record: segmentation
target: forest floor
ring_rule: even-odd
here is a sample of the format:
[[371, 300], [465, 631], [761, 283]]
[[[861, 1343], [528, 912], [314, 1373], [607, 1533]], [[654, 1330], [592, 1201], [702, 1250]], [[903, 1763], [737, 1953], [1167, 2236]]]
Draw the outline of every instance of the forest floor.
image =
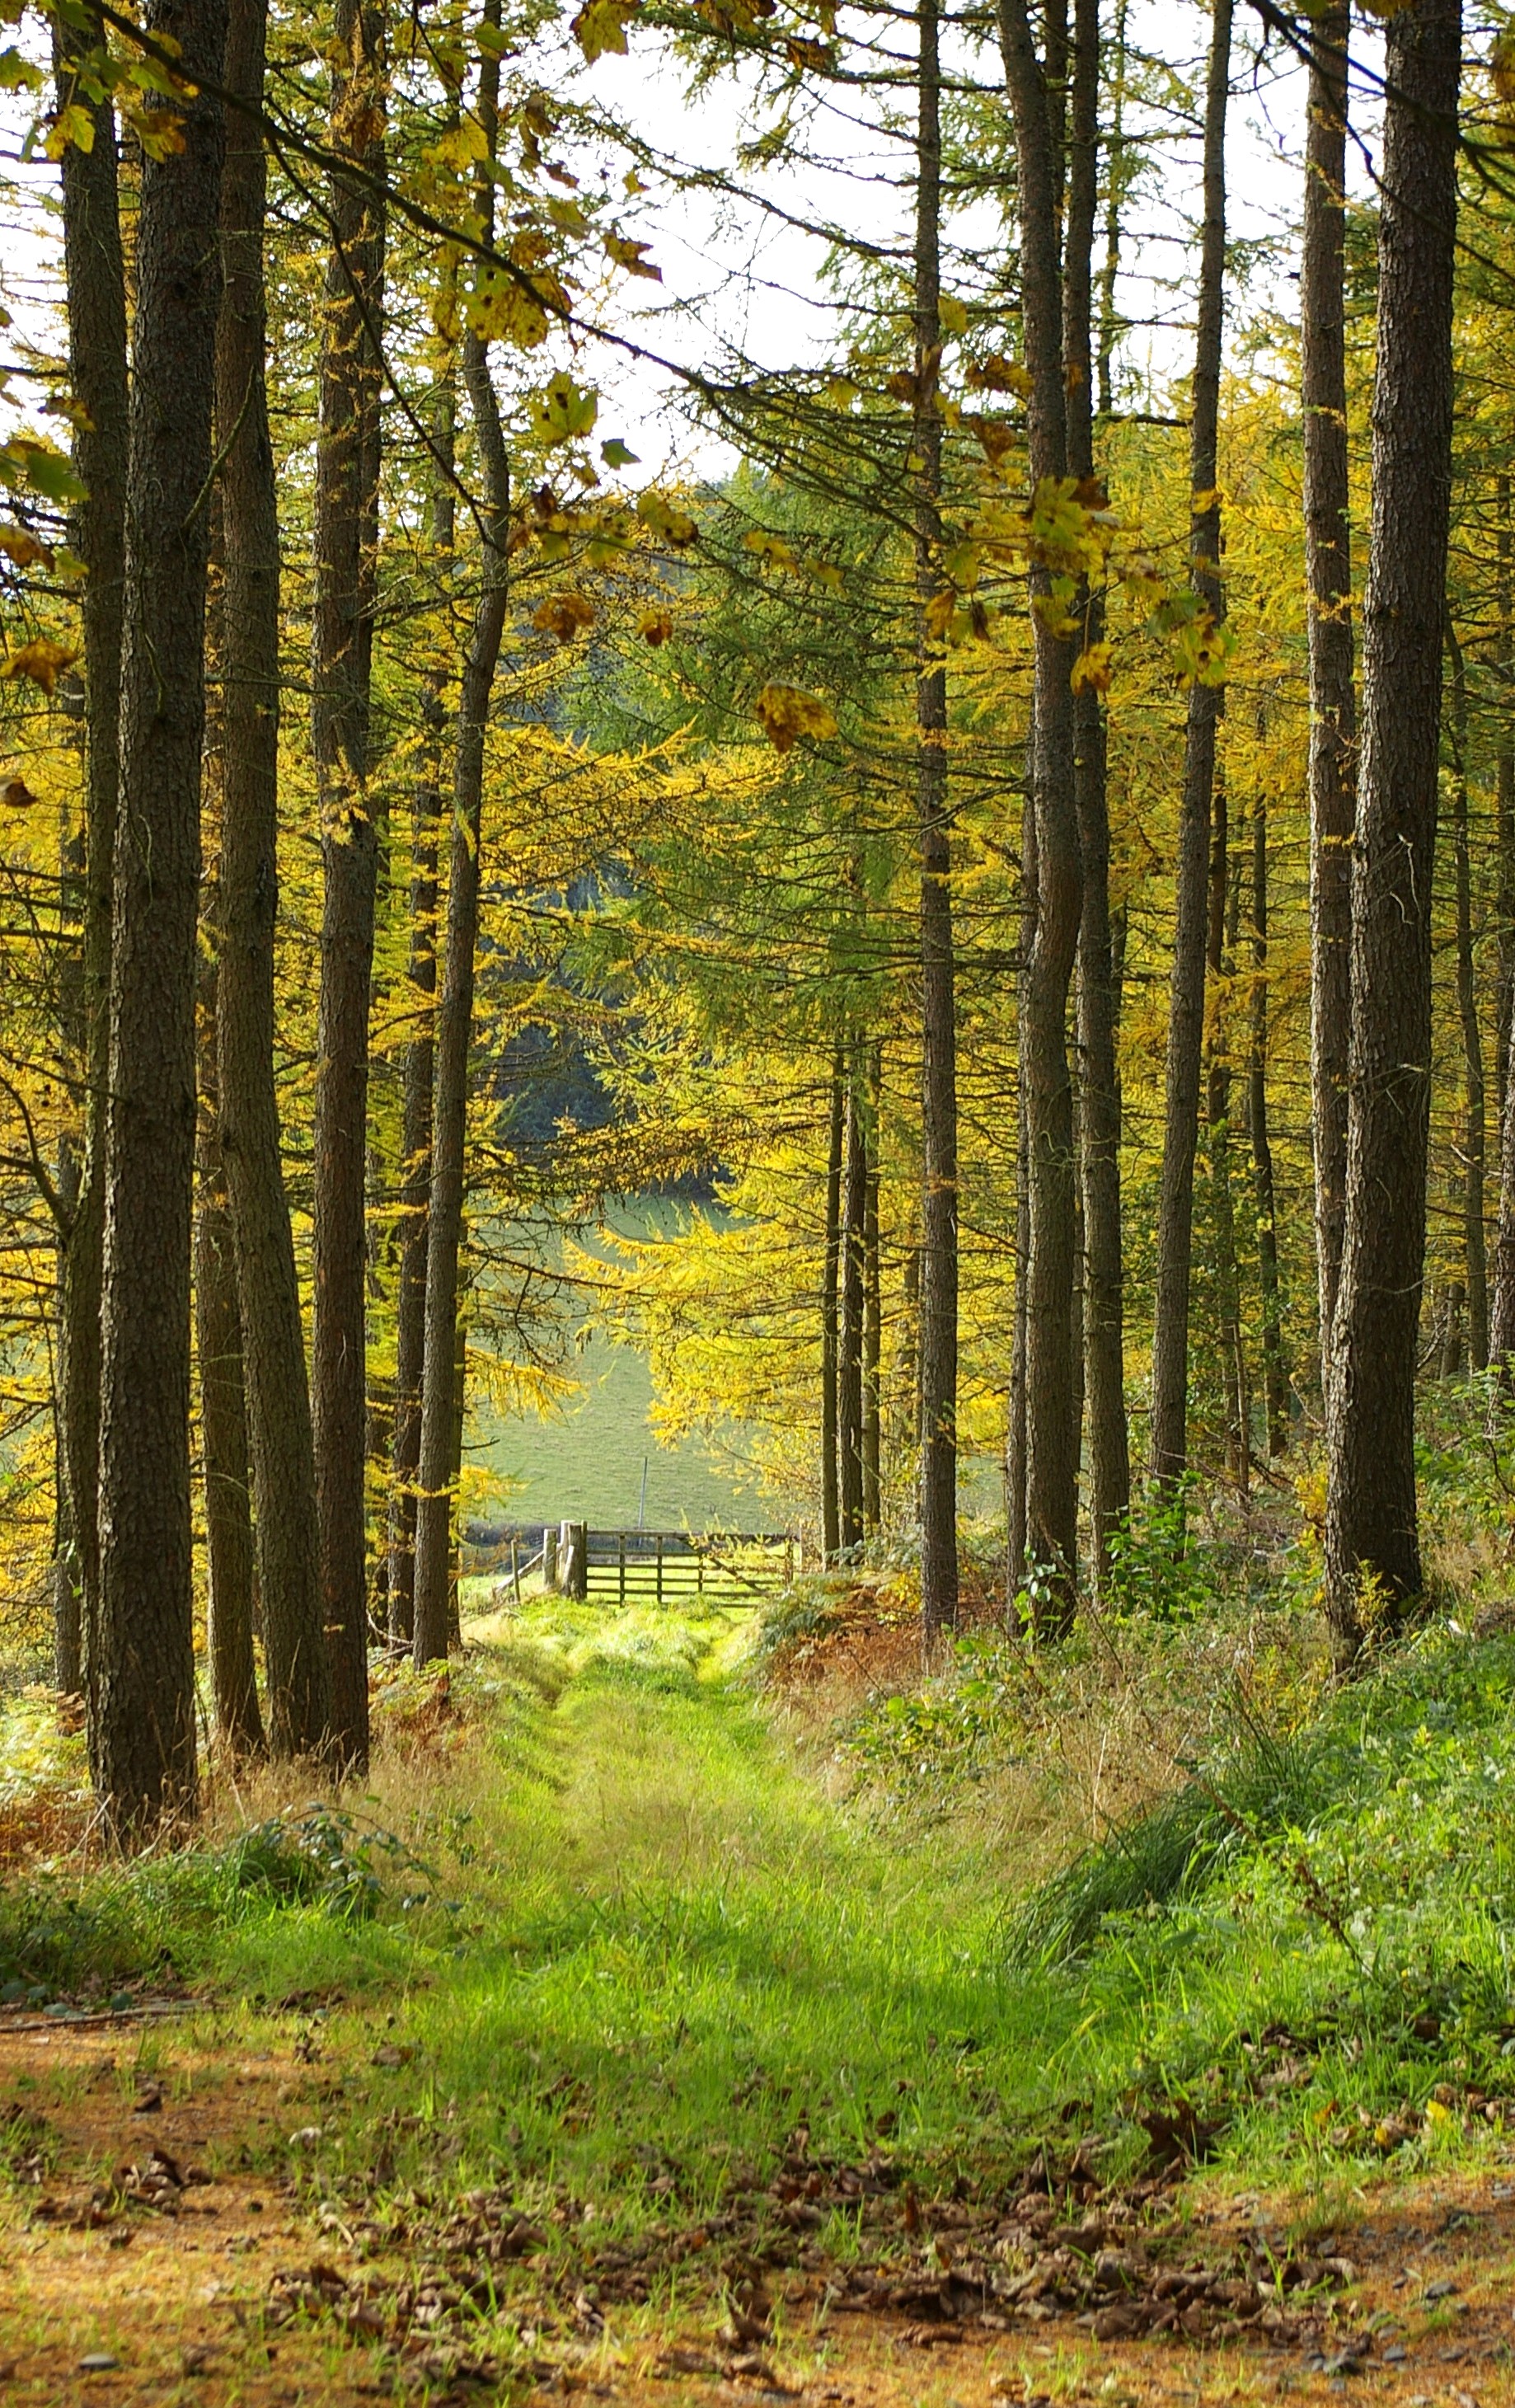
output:
[[[443, 1690], [392, 1684], [372, 1791], [332, 1807], [288, 1793], [213, 1801], [211, 1845], [80, 1886], [62, 1868], [11, 1886], [55, 1980], [0, 1987], [0, 2404], [435, 2401], [563, 2394], [668, 2408], [879, 2408], [1310, 2399], [1354, 2387], [1395, 2407], [1494, 2408], [1515, 2390], [1515, 2105], [1477, 2086], [1422, 2004], [1393, 2065], [1286, 1970], [1250, 2024], [1204, 2002], [1205, 1983], [1268, 1984], [1241, 1937], [1206, 1971], [1181, 1935], [1077, 1978], [1006, 1966], [1005, 1870], [1044, 1870], [1048, 1835], [1026, 1784], [986, 1784], [967, 1812], [860, 1789], [845, 1720], [903, 1666], [903, 1621], [876, 1599], [834, 1614], [820, 1644], [801, 1635], [763, 1688], [745, 1670], [751, 1617], [606, 1626], [544, 1608], [533, 1627], [479, 1624], [467, 1667]], [[1058, 1740], [1065, 1812], [1079, 1745], [1066, 1714]]]

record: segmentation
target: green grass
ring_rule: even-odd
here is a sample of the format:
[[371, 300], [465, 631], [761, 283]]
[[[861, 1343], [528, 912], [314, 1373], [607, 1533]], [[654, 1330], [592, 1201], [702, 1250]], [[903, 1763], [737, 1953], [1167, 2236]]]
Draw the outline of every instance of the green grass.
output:
[[[495, 1632], [455, 1680], [481, 1720], [462, 1754], [381, 1768], [372, 1799], [345, 1801], [346, 1823], [283, 1813], [234, 1838], [134, 1867], [10, 1892], [0, 1905], [0, 1960], [44, 1978], [117, 1978], [164, 1955], [211, 1998], [222, 2035], [285, 1998], [326, 2002], [322, 2046], [344, 2084], [308, 2167], [318, 2185], [379, 2164], [389, 2181], [566, 2188], [616, 2229], [707, 2210], [736, 2176], [768, 2167], [802, 2121], [816, 2150], [854, 2160], [881, 2144], [926, 2182], [964, 2172], [999, 2181], [1039, 2142], [1101, 2133], [1114, 2167], [1140, 2156], [1142, 2106], [1179, 2094], [1219, 2125], [1222, 2167], [1310, 2184], [1379, 2162], [1393, 2118], [1401, 2165], [1444, 2148], [1494, 2146], [1477, 2119], [1421, 2117], [1433, 2088], [1514, 2090], [1512, 1968], [1515, 1649], [1433, 1632], [1326, 1707], [1316, 1727], [1281, 1742], [1245, 1724], [1198, 1777], [1026, 1898], [993, 1818], [974, 1804], [919, 1819], [841, 1799], [776, 1724], [748, 1664], [750, 1626], [546, 1600]], [[406, 2055], [390, 2069], [370, 2062], [379, 2033]]]

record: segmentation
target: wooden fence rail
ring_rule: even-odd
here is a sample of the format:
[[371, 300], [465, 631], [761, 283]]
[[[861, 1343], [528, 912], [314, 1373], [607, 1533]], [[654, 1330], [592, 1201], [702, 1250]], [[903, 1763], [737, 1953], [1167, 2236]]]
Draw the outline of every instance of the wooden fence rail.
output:
[[788, 1584], [801, 1567], [801, 1546], [796, 1533], [752, 1531], [695, 1533], [623, 1528], [603, 1529], [567, 1521], [559, 1526], [471, 1527], [465, 1535], [465, 1567], [469, 1571], [505, 1573], [519, 1602], [521, 1579], [540, 1565], [546, 1585], [577, 1597], [627, 1602], [736, 1604], [753, 1601]]

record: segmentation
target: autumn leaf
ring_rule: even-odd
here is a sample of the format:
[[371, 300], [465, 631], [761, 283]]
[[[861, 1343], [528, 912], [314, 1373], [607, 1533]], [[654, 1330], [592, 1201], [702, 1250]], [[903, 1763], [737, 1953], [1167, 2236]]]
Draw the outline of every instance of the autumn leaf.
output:
[[53, 695], [58, 676], [80, 657], [79, 649], [64, 646], [50, 638], [38, 637], [24, 644], [0, 666], [0, 681], [26, 679], [40, 686], [50, 697]]
[[638, 634], [651, 648], [659, 647], [670, 638], [674, 630], [672, 616], [665, 609], [650, 609], [642, 613], [638, 621]]
[[0, 789], [0, 804], [8, 809], [28, 809], [37, 804], [39, 797], [28, 787], [23, 779], [18, 776], [7, 780]]
[[0, 553], [21, 570], [38, 565], [51, 570], [54, 565], [54, 552], [25, 528], [0, 525]]
[[548, 597], [533, 613], [532, 625], [539, 632], [551, 635], [564, 643], [571, 642], [580, 631], [593, 624], [594, 609], [584, 595], [575, 591], [568, 591]]
[[605, 466], [615, 470], [638, 463], [638, 455], [635, 454], [621, 438], [611, 438], [601, 445], [601, 458]]
[[529, 405], [533, 432], [545, 443], [554, 446], [592, 432], [597, 416], [598, 399], [594, 393], [578, 388], [567, 372], [559, 372], [551, 379], [543, 393], [532, 396]]
[[1025, 368], [997, 352], [988, 355], [982, 362], [969, 362], [965, 371], [965, 380], [969, 391], [989, 391], [1013, 394], [1026, 398], [1032, 391], [1032, 379]]
[[48, 134], [45, 146], [49, 159], [59, 161], [72, 145], [87, 155], [93, 150], [95, 133], [95, 122], [92, 111], [79, 103], [70, 103], [59, 110]]
[[626, 26], [639, 6], [639, 0], [584, 0], [584, 4], [570, 22], [570, 29], [577, 39], [587, 62], [592, 63], [607, 52], [623, 55], [627, 52]]
[[511, 260], [521, 273], [513, 278], [489, 266], [481, 266], [473, 291], [465, 297], [465, 310], [470, 326], [483, 339], [501, 339], [522, 350], [534, 350], [547, 337], [550, 313], [566, 313], [567, 296], [558, 278], [540, 269], [545, 249], [540, 237], [518, 236], [511, 245]]
[[800, 689], [782, 683], [767, 683], [756, 695], [756, 713], [769, 739], [782, 755], [790, 751], [800, 735], [824, 739], [838, 732], [835, 714], [823, 700]]
[[1109, 642], [1102, 641], [1086, 647], [1074, 662], [1070, 681], [1072, 691], [1077, 694], [1086, 690], [1098, 694], [1108, 692], [1112, 679], [1112, 647]]
[[979, 442], [991, 466], [996, 467], [1016, 438], [1015, 430], [1007, 420], [978, 413], [963, 412], [960, 423]]
[[654, 491], [649, 490], [638, 495], [636, 505], [636, 515], [649, 529], [675, 548], [681, 548], [694, 541], [697, 532], [694, 521]]
[[648, 243], [615, 235], [607, 235], [604, 238], [604, 247], [608, 257], [632, 274], [651, 280], [662, 280], [662, 269], [650, 263], [646, 256], [650, 247]]
[[786, 37], [784, 41], [785, 53], [793, 65], [801, 70], [807, 69], [822, 74], [830, 72], [834, 63], [832, 51], [825, 44], [808, 37]]
[[966, 307], [961, 300], [950, 296], [943, 296], [938, 305], [938, 317], [941, 327], [950, 335], [960, 336], [965, 333], [968, 322]]
[[30, 437], [15, 436], [0, 447], [0, 482], [14, 490], [32, 489], [56, 504], [69, 504], [85, 498], [85, 489], [74, 472], [65, 454], [50, 446]]

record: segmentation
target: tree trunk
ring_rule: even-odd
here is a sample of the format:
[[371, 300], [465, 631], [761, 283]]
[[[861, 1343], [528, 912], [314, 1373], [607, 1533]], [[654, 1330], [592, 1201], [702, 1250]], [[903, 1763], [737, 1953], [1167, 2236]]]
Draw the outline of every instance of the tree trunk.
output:
[[[389, 1535], [389, 1628], [392, 1641], [407, 1646], [413, 1641], [416, 1488], [420, 1461], [427, 1240], [434, 1093], [438, 846], [442, 812], [443, 672], [428, 670], [422, 713], [424, 734], [414, 806], [408, 974], [412, 1024], [404, 1064], [400, 1254], [396, 1296], [396, 1371]], [[444, 577], [449, 574], [455, 542], [455, 492], [450, 473], [454, 450], [454, 396], [450, 375], [436, 389], [433, 433], [439, 452], [431, 502], [431, 540]]]
[[881, 1047], [874, 1045], [869, 1057], [868, 1115], [864, 1135], [867, 1151], [864, 1224], [863, 1507], [865, 1533], [877, 1534], [881, 1523], [881, 1396], [882, 1306], [880, 1267], [879, 1138], [881, 1088]]
[[1333, 0], [1313, 23], [1308, 98], [1301, 288], [1306, 533], [1310, 699], [1311, 1082], [1322, 1394], [1328, 1383], [1328, 1356], [1339, 1276], [1347, 1176], [1348, 1053], [1351, 1018], [1351, 884], [1356, 770], [1345, 360], [1344, 230], [1349, 9]]
[[845, 1118], [842, 1050], [836, 1049], [831, 1071], [822, 1311], [822, 1564], [829, 1567], [836, 1559], [840, 1544], [840, 1515], [838, 1474], [839, 1294], [841, 1252], [841, 1193]]
[[[279, 904], [279, 532], [265, 382], [266, 323], [264, 265], [266, 171], [261, 131], [253, 119], [229, 110], [222, 220], [224, 284], [217, 342], [217, 419], [222, 453], [220, 486], [224, 551], [222, 816], [217, 1029], [221, 1154], [229, 1192], [241, 1320], [269, 1726], [273, 1751], [284, 1758], [317, 1753], [323, 1745], [331, 1716], [330, 1675], [323, 1634], [312, 1431], [298, 1276], [283, 1172], [276, 1079], [275, 937]], [[262, 105], [267, 0], [229, 0], [225, 80], [228, 92]]]
[[[482, 527], [482, 581], [462, 677], [456, 737], [445, 963], [437, 1017], [431, 1193], [429, 1201], [421, 1453], [414, 1577], [414, 1656], [418, 1668], [448, 1654], [450, 1536], [457, 1483], [453, 1401], [458, 1335], [458, 1276], [464, 1210], [465, 1147], [482, 851], [481, 824], [486, 724], [505, 623], [510, 473], [486, 348], [471, 332], [464, 337], [464, 366], [487, 507]], [[486, 53], [481, 67], [479, 108], [491, 158], [493, 152], [498, 94], [498, 57]], [[492, 220], [492, 182], [480, 193], [487, 235]], [[497, 6], [486, 21], [497, 22]]]
[[[1078, 956], [1077, 1018], [1081, 1130], [1080, 1162], [1084, 1254], [1083, 1366], [1087, 1412], [1091, 1517], [1095, 1592], [1108, 1572], [1109, 1535], [1127, 1518], [1130, 1493], [1129, 1441], [1123, 1386], [1123, 1269], [1121, 1219], [1120, 1128], [1108, 882], [1110, 847], [1106, 716], [1098, 691], [1087, 684], [1074, 699], [1074, 778], [1084, 884]], [[1092, 406], [1092, 251], [1098, 180], [1099, 0], [1076, 0], [1071, 155], [1064, 287], [1069, 474], [1085, 480], [1095, 474]], [[1104, 635], [1104, 605], [1098, 594], [1085, 595], [1086, 641], [1096, 644]], [[1123, 44], [1123, 0], [1117, 40]], [[1111, 190], [1118, 170], [1111, 153]]]
[[1512, 607], [1512, 539], [1509, 476], [1501, 474], [1495, 480], [1497, 515], [1495, 662], [1498, 690], [1495, 744], [1498, 942], [1499, 982], [1496, 1046], [1496, 1103], [1499, 1154], [1499, 1188], [1489, 1357], [1498, 1370], [1497, 1396], [1508, 1397], [1515, 1354], [1515, 1111], [1510, 1072], [1512, 1010], [1515, 1005], [1515, 610]]
[[1495, 641], [1496, 903], [1497, 981], [1494, 1104], [1496, 1125], [1503, 1129], [1510, 1056], [1512, 999], [1515, 996], [1515, 731], [1511, 718], [1515, 698], [1515, 627], [1512, 624], [1510, 478], [1503, 473], [1495, 478], [1497, 526], [1495, 580], [1496, 634]]
[[205, 914], [211, 945], [200, 973], [202, 1101], [197, 1145], [199, 1191], [194, 1258], [195, 1330], [200, 1377], [203, 1471], [208, 1564], [207, 1646], [217, 1731], [237, 1756], [262, 1753], [264, 1736], [257, 1692], [253, 1645], [254, 1552], [250, 1478], [249, 1433], [234, 1236], [222, 1139], [217, 1062], [220, 976], [215, 952], [220, 940], [221, 896], [213, 886]]
[[1351, 1025], [1346, 1217], [1327, 1403], [1326, 1607], [1336, 1662], [1345, 1669], [1358, 1654], [1368, 1607], [1393, 1620], [1422, 1589], [1414, 1465], [1414, 1369], [1423, 1260], [1431, 1049], [1431, 891], [1437, 796], [1442, 642], [1451, 463], [1451, 318], [1456, 209], [1456, 143], [1461, 40], [1459, 0], [1419, 0], [1387, 19], [1378, 344], [1373, 410], [1373, 506], [1364, 624], [1364, 722], [1357, 857], [1352, 894]]
[[1222, 1008], [1222, 982], [1226, 969], [1225, 923], [1229, 876], [1228, 794], [1223, 777], [1213, 782], [1207, 946], [1207, 965], [1216, 1003], [1210, 1019], [1210, 1058], [1208, 1085], [1208, 1131], [1219, 1330], [1221, 1340], [1227, 1470], [1239, 1488], [1246, 1489], [1250, 1471], [1248, 1395], [1240, 1318], [1240, 1301], [1230, 1166], [1230, 1092], [1229, 1030]]
[[1112, 93], [1109, 132], [1106, 142], [1107, 162], [1104, 257], [1101, 269], [1097, 378], [1098, 409], [1102, 418], [1108, 419], [1113, 413], [1112, 363], [1120, 328], [1115, 307], [1122, 234], [1122, 205], [1129, 180], [1123, 123], [1128, 50], [1127, 43], [1128, 0], [1116, 0], [1108, 79]]
[[860, 1544], [864, 1532], [864, 1341], [867, 1156], [859, 1048], [854, 1047], [848, 1087], [844, 1160], [838, 1413], [841, 1544], [846, 1549]]
[[931, 610], [944, 589], [941, 519], [942, 424], [937, 391], [941, 355], [940, 296], [941, 142], [938, 0], [918, 0], [919, 65], [914, 263], [914, 421], [910, 449], [916, 461], [914, 502], [917, 619], [916, 793], [921, 873], [923, 1184], [921, 1274], [921, 1498], [922, 1641], [928, 1657], [958, 1620], [957, 1498], [958, 1248], [956, 1016], [947, 736], [947, 675], [943, 639], [932, 632]]
[[1467, 779], [1468, 713], [1465, 667], [1461, 646], [1449, 616], [1446, 633], [1452, 666], [1452, 822], [1455, 901], [1456, 985], [1464, 1058], [1464, 1120], [1461, 1176], [1464, 1220], [1468, 1362], [1472, 1371], [1482, 1372], [1489, 1361], [1489, 1323], [1485, 1226], [1486, 1111], [1482, 1042], [1477, 1001], [1472, 922]]
[[1265, 790], [1260, 785], [1255, 797], [1253, 822], [1252, 926], [1253, 980], [1251, 1014], [1250, 1120], [1254, 1179], [1262, 1312], [1262, 1335], [1268, 1454], [1271, 1459], [1286, 1452], [1289, 1436], [1289, 1382], [1282, 1333], [1275, 1178], [1270, 1139], [1266, 1077], [1268, 1033], [1268, 859]]
[[[1153, 1480], [1169, 1491], [1182, 1479], [1187, 1464], [1187, 1420], [1193, 1180], [1204, 1023], [1208, 846], [1222, 691], [1196, 679], [1190, 693], [1179, 828], [1152, 1358], [1151, 1466]], [[1225, 183], [1224, 142], [1232, 30], [1233, 0], [1213, 0], [1204, 141], [1204, 216], [1191, 442], [1191, 570], [1193, 586], [1213, 625], [1222, 621], [1225, 604], [1220, 577], [1221, 515], [1217, 484], [1219, 392], [1224, 299]]]
[[[1036, 562], [1029, 574], [1034, 637], [1032, 795], [1036, 832], [1037, 888], [1035, 937], [1022, 983], [1022, 1108], [1026, 1125], [1030, 1239], [1026, 1305], [1026, 1551], [1031, 1565], [1044, 1573], [1036, 1592], [1046, 1628], [1052, 1635], [1070, 1625], [1076, 1604], [1079, 1429], [1076, 1417], [1073, 1310], [1077, 1178], [1067, 1027], [1068, 998], [1082, 911], [1082, 875], [1074, 767], [1073, 642], [1061, 632], [1050, 566]], [[1046, 68], [1036, 55], [1025, 0], [999, 0], [1001, 44], [1014, 124], [1018, 164], [1024, 351], [1029, 378], [1028, 442], [1033, 507], [1068, 469], [1060, 230], [1062, 214], [1061, 86], [1055, 79], [1050, 20]]]
[[[194, 1028], [207, 517], [219, 273], [216, 239], [223, 152], [222, 108], [201, 92], [172, 103], [183, 148], [141, 161], [127, 512], [120, 814], [115, 860], [104, 1265], [99, 1628], [91, 1650], [91, 1770], [110, 1822], [122, 1838], [148, 1830], [164, 1813], [193, 1811], [196, 1790], [189, 1426], [191, 1227], [196, 1112]], [[185, 75], [200, 84], [222, 77], [225, 0], [160, 0], [148, 18], [150, 31], [176, 41]]]
[[[323, 897], [315, 1130], [313, 1412], [322, 1612], [331, 1662], [331, 1753], [339, 1763], [362, 1768], [368, 1752], [365, 1547], [365, 1173], [369, 1014], [376, 900], [377, 837], [367, 800], [372, 622], [364, 608], [372, 587], [364, 548], [374, 523], [370, 481], [377, 473], [378, 366], [368, 324], [379, 280], [383, 225], [366, 191], [336, 171], [328, 199], [334, 236], [322, 330], [316, 496], [312, 733], [321, 809]], [[374, 0], [337, 0], [334, 33], [344, 65], [333, 75], [331, 149], [369, 171], [382, 165], [382, 15]]]
[[60, 164], [67, 300], [70, 392], [79, 409], [74, 424], [74, 459], [86, 495], [76, 510], [70, 539], [87, 572], [82, 590], [86, 738], [81, 1021], [85, 1143], [76, 1198], [62, 1238], [59, 1376], [60, 1467], [71, 1550], [58, 1580], [55, 1673], [60, 1688], [73, 1695], [84, 1687], [86, 1639], [94, 1625], [98, 1602], [102, 1279], [106, 1184], [105, 1141], [108, 1067], [112, 890], [119, 783], [128, 415], [125, 299], [119, 208], [117, 134], [111, 102], [93, 99], [76, 84], [78, 64], [93, 38], [54, 17], [54, 60], [60, 106], [84, 107], [93, 130], [89, 150], [71, 142]]
[[1028, 740], [1022, 821], [1022, 899], [1019, 971], [1017, 988], [1017, 1054], [1018, 1074], [1016, 1154], [1015, 1285], [1006, 1469], [1007, 1542], [1007, 1612], [1012, 1616], [1026, 1575], [1027, 1362], [1027, 1306], [1030, 1256], [1029, 1142], [1025, 1102], [1025, 987], [1036, 938], [1037, 873], [1036, 818], [1031, 780], [1034, 738]]

